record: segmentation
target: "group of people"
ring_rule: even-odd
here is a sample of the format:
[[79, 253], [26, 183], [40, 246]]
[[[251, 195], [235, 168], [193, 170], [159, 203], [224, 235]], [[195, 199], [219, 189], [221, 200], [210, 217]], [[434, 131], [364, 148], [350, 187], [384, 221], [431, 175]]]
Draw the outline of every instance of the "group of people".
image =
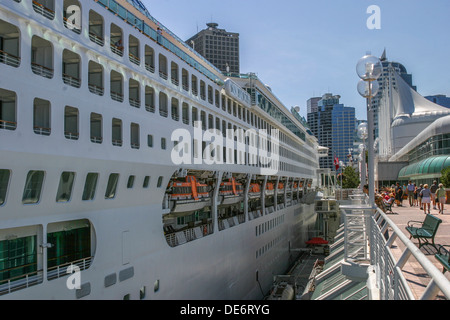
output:
[[417, 206], [426, 213], [430, 213], [431, 204], [433, 204], [433, 209], [438, 210], [440, 214], [443, 214], [444, 209], [444, 205], [446, 201], [446, 192], [442, 183], [438, 185], [436, 180], [430, 187], [428, 184], [421, 184], [418, 186], [410, 180], [408, 184], [401, 186], [399, 182], [398, 182], [390, 187], [386, 187], [381, 193], [377, 195], [377, 199], [382, 199], [385, 205], [391, 205], [394, 201], [397, 206], [403, 206], [403, 200], [406, 195], [410, 206], [410, 207]]

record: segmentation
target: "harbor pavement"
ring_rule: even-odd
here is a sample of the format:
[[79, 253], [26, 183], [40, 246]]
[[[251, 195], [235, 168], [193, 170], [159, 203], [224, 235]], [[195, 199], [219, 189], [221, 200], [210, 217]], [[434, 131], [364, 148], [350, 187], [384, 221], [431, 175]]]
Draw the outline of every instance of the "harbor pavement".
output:
[[[403, 269], [405, 277], [410, 285], [413, 292], [417, 299], [419, 299], [431, 279], [412, 255]], [[422, 221], [426, 218], [424, 212], [417, 206], [410, 206], [406, 199], [400, 207], [395, 205], [392, 209], [395, 214], [388, 214], [388, 216], [403, 232], [409, 238], [410, 234], [406, 231], [406, 227], [409, 221]], [[435, 239], [435, 244], [439, 249], [439, 245], [450, 245], [450, 204], [446, 204], [444, 208], [444, 213], [441, 214], [431, 206], [430, 214], [440, 218], [443, 222], [439, 225]], [[435, 257], [437, 250], [431, 245], [423, 245], [419, 250], [442, 272], [442, 266]], [[393, 247], [391, 249], [397, 261], [403, 252], [405, 246], [400, 240], [396, 240]], [[417, 239], [411, 239], [418, 247], [419, 244]], [[450, 272], [446, 272], [445, 275], [450, 281]], [[446, 298], [441, 294], [437, 298], [438, 300]], [[448, 246], [446, 249], [450, 250]]]

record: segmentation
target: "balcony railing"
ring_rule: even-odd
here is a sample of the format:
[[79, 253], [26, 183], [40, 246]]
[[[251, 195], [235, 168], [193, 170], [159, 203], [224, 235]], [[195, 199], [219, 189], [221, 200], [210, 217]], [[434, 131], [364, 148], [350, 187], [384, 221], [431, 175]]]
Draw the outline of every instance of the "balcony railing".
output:
[[104, 39], [101, 37], [97, 35], [92, 32], [89, 32], [89, 37], [91, 41], [101, 46], [105, 45], [104, 44]]
[[15, 67], [19, 67], [21, 59], [22, 58], [13, 55], [4, 51], [0, 50], [0, 63], [3, 63], [7, 65]]
[[53, 78], [54, 70], [36, 63], [32, 62], [31, 64], [32, 72], [43, 77], [51, 79], [52, 78]]
[[104, 92], [104, 88], [93, 84], [89, 84], [88, 86], [91, 93], [98, 94], [96, 95], [103, 96]]
[[76, 88], [80, 88], [81, 84], [81, 80], [73, 76], [66, 74], [63, 73], [63, 82], [68, 85], [72, 86]]
[[30, 287], [42, 283], [43, 279], [43, 274], [42, 270], [38, 270], [33, 272], [3, 280], [0, 280], [0, 295], [8, 294], [12, 292]]
[[15, 130], [17, 127], [17, 122], [2, 120], [0, 120], [0, 129], [13, 130]]
[[34, 11], [38, 13], [51, 20], [53, 20], [55, 15], [55, 13], [54, 11], [50, 9], [45, 7], [41, 4], [36, 1], [33, 1], [33, 7]]

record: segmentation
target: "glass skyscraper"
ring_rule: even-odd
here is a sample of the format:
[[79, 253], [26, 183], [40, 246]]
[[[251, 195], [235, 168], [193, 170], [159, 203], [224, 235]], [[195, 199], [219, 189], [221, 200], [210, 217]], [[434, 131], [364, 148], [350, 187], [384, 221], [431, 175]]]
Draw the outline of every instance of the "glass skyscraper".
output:
[[319, 159], [321, 168], [330, 168], [334, 170], [334, 166], [333, 162], [335, 157], [347, 164], [348, 156], [351, 152], [353, 148], [356, 121], [355, 114], [355, 108], [351, 107], [347, 107], [339, 103], [340, 96], [327, 93], [318, 102], [316, 111], [307, 113], [307, 121], [312, 133], [318, 140], [320, 145], [329, 149], [328, 156]]

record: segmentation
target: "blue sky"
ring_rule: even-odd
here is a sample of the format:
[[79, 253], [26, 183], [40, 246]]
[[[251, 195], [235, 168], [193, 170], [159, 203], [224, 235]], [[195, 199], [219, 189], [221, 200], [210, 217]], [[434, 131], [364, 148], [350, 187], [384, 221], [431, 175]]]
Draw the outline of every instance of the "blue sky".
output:
[[[300, 106], [302, 115], [306, 116], [306, 101], [311, 97], [329, 92], [341, 95], [341, 103], [355, 108], [357, 119], [366, 119], [365, 100], [357, 93], [356, 86], [359, 79], [355, 72], [356, 63], [367, 51], [379, 57], [386, 47], [388, 60], [401, 62], [413, 76], [413, 82], [421, 95], [444, 94], [450, 97], [450, 0], [444, 0], [307, 0], [165, 0], [142, 0], [150, 14], [182, 39], [185, 40], [206, 27], [206, 23], [213, 21], [219, 24], [219, 28], [240, 34], [241, 73], [255, 72], [262, 81], [270, 86], [277, 97], [289, 108], [296, 105]], [[381, 13], [381, 29], [369, 30], [366, 23], [371, 14], [366, 12], [370, 5], [378, 5]]]

